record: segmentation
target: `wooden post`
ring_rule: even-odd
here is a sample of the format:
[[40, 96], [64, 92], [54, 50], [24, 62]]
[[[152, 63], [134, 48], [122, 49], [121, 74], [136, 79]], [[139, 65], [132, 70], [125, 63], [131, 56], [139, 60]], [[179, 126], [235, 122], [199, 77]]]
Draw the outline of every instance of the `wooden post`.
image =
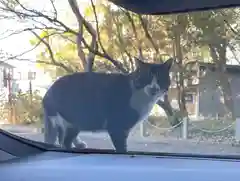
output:
[[240, 142], [240, 118], [236, 118], [236, 122], [235, 133], [235, 140], [238, 142]]

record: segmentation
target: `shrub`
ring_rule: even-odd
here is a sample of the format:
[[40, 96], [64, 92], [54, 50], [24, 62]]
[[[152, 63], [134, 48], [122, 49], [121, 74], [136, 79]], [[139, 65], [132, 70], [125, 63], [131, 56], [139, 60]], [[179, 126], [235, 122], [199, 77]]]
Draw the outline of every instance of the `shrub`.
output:
[[24, 93], [20, 92], [14, 96], [12, 98], [12, 105], [9, 104], [9, 102], [5, 104], [5, 109], [6, 107], [9, 111], [12, 107], [13, 115], [13, 121], [18, 124], [23, 124], [40, 123], [42, 119], [43, 115], [42, 104], [41, 105], [42, 98], [39, 94], [39, 92], [38, 91], [34, 91], [32, 94], [32, 95], [28, 92]]

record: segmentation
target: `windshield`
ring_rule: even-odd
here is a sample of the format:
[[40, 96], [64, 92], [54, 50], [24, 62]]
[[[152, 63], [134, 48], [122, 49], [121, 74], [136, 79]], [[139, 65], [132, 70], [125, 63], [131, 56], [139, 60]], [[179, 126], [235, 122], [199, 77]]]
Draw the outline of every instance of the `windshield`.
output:
[[235, 8], [166, 15], [139, 15], [118, 7], [107, 1], [101, 0], [95, 2], [86, 0], [74, 1], [55, 1], [51, 0], [37, 1], [10, 1], [0, 0], [0, 19], [1, 23], [0, 44], [0, 106], [1, 110], [0, 128], [24, 138], [54, 145], [65, 150], [90, 148], [101, 149], [113, 149], [119, 152], [142, 151], [150, 153], [157, 152], [211, 154], [222, 154], [226, 155], [239, 154], [240, 124], [240, 68], [239, 61], [240, 41], [240, 13], [239, 8]]

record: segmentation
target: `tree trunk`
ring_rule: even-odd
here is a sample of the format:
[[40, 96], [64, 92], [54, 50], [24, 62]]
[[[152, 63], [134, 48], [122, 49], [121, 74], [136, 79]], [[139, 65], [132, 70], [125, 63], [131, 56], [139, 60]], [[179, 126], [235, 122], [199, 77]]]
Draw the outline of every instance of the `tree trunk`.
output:
[[231, 119], [235, 120], [234, 105], [232, 97], [232, 94], [229, 79], [228, 81], [228, 77], [225, 72], [219, 72], [220, 84], [221, 90], [223, 97], [225, 107], [225, 111], [227, 115], [227, 117], [231, 118]]
[[[164, 101], [159, 100], [157, 103], [165, 112], [168, 118], [170, 125], [173, 126], [177, 125], [181, 121], [177, 116], [176, 118], [175, 113], [168, 99], [168, 95], [165, 95], [164, 100]], [[178, 127], [181, 125], [176, 126]]]
[[227, 45], [226, 40], [222, 40], [221, 42], [223, 43], [219, 44], [209, 44], [211, 55], [216, 65], [216, 69], [218, 80], [215, 81], [219, 81], [219, 87], [221, 90], [223, 98], [225, 111], [226, 114], [225, 115], [230, 118], [234, 120], [236, 119], [234, 111], [234, 105], [232, 97], [231, 87], [230, 84], [226, 70], [226, 43]]
[[175, 27], [174, 28], [174, 34], [175, 42], [174, 40], [175, 48], [176, 57], [178, 61], [177, 63], [178, 65], [178, 78], [177, 82], [178, 92], [178, 100], [181, 116], [182, 118], [187, 116], [187, 113], [185, 99], [184, 81], [184, 73], [183, 62], [183, 58], [181, 46], [181, 31], [178, 30], [181, 29], [181, 24], [180, 17], [178, 16]]

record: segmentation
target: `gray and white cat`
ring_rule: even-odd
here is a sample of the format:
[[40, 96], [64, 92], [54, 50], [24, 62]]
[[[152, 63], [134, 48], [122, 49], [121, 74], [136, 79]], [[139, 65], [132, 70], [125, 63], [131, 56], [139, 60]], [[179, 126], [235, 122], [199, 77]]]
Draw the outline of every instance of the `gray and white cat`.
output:
[[101, 131], [107, 131], [117, 152], [127, 152], [127, 147], [126, 143], [130, 131], [139, 121], [143, 121], [147, 118], [155, 103], [166, 94], [170, 85], [170, 80], [169, 73], [173, 60], [172, 58], [161, 64], [157, 64], [145, 63], [137, 58], [137, 67], [135, 71], [127, 75], [121, 74], [111, 74], [90, 72], [88, 73], [76, 73], [64, 76], [55, 81], [43, 98], [44, 118], [45, 129], [44, 133], [45, 141], [53, 145], [58, 137], [61, 146], [65, 148], [71, 148], [72, 143], [81, 145], [76, 138], [79, 132], [84, 131], [90, 131], [94, 132]]

